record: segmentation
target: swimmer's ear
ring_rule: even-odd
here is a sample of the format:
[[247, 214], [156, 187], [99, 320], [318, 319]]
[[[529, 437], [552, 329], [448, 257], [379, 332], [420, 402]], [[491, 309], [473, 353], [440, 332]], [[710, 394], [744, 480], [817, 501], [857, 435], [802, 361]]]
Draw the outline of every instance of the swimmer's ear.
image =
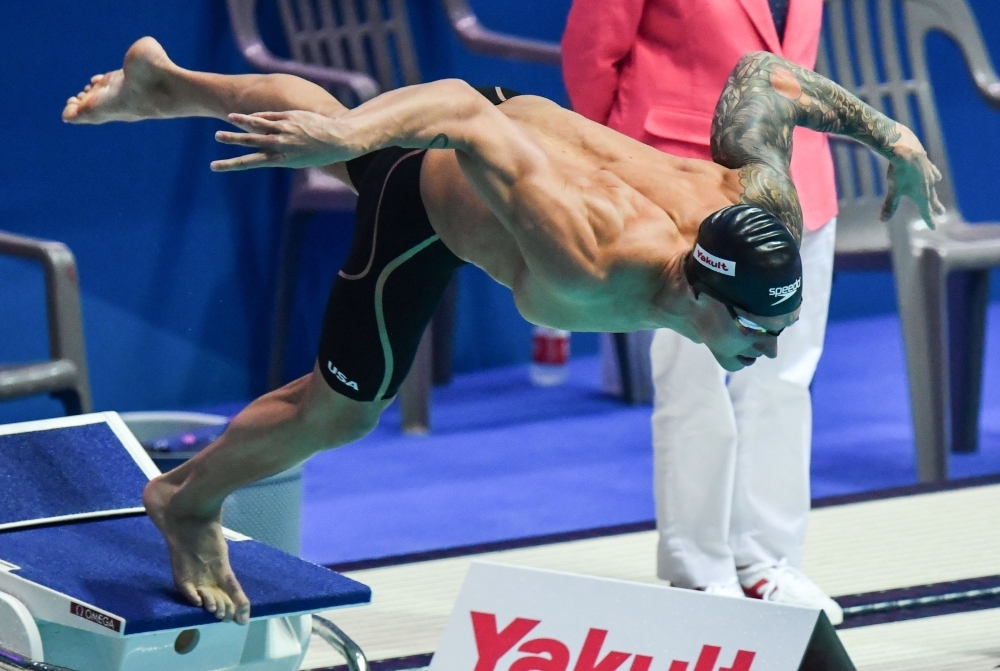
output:
[[689, 269], [690, 257], [689, 253], [681, 262], [683, 275], [694, 297], [695, 302], [699, 299], [700, 294], [702, 293], [698, 286], [696, 278]]
[[694, 300], [697, 301], [701, 298], [699, 297], [704, 293], [700, 286], [700, 282], [696, 279], [692, 278], [690, 275], [686, 275], [686, 280], [687, 278], [689, 288], [693, 295]]

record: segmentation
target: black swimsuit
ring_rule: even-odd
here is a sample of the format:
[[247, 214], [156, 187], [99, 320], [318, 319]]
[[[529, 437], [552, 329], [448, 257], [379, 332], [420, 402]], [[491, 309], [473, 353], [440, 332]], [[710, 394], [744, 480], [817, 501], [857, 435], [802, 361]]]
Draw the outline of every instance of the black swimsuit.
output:
[[[426, 150], [391, 147], [346, 162], [349, 175], [358, 193], [354, 241], [346, 262], [336, 278], [327, 304], [318, 353], [318, 365], [331, 389], [354, 400], [369, 401], [393, 398], [410, 368], [423, 333], [431, 319], [454, 271], [465, 263], [450, 251], [433, 230], [420, 194], [420, 174]], [[507, 89], [495, 87], [477, 89], [496, 105], [519, 94]]]

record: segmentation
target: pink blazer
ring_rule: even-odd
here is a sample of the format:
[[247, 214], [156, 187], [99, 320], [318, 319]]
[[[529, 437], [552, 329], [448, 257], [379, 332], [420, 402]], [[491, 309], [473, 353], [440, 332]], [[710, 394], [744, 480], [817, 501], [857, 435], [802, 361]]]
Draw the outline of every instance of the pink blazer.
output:
[[[812, 70], [816, 62], [823, 5], [822, 0], [790, 0], [783, 45], [779, 40], [767, 0], [574, 0], [562, 42], [562, 58], [565, 83], [575, 111], [661, 150], [679, 156], [711, 160], [709, 141], [711, 123], [716, 103], [735, 64], [747, 51], [766, 50]], [[826, 136], [803, 128], [795, 128], [791, 174], [801, 201], [806, 228], [816, 231], [837, 214], [837, 200], [833, 165]]]

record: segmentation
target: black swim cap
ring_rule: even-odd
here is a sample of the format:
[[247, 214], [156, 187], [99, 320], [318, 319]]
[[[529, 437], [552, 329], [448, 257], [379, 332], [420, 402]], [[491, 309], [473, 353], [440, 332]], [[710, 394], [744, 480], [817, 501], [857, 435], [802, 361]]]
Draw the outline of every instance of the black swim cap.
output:
[[694, 248], [685, 259], [684, 268], [688, 281], [695, 290], [702, 291], [725, 304], [758, 316], [777, 316], [794, 312], [801, 303], [802, 268], [797, 242], [783, 222], [773, 215], [757, 207], [746, 205], [734, 205], [717, 211], [702, 222]]

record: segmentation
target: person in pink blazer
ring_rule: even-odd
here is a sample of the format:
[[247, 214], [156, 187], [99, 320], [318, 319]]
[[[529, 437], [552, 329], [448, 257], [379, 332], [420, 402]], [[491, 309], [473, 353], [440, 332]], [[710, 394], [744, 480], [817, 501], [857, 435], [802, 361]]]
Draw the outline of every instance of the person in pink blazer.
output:
[[[653, 430], [658, 532], [658, 576], [676, 585], [739, 597], [748, 596], [823, 608], [835, 623], [842, 620], [841, 608], [799, 570], [810, 503], [811, 398], [808, 389], [822, 350], [832, 276], [837, 199], [833, 165], [826, 136], [796, 127], [791, 172], [801, 203], [806, 231], [800, 249], [804, 270], [801, 320], [781, 334], [779, 356], [727, 376], [706, 348], [665, 330], [656, 331], [651, 349], [655, 393]], [[574, 0], [561, 46], [564, 78], [574, 111], [670, 154], [711, 160], [709, 137], [715, 105], [736, 62], [748, 51], [767, 50], [812, 70], [816, 61], [824, 0]]]

